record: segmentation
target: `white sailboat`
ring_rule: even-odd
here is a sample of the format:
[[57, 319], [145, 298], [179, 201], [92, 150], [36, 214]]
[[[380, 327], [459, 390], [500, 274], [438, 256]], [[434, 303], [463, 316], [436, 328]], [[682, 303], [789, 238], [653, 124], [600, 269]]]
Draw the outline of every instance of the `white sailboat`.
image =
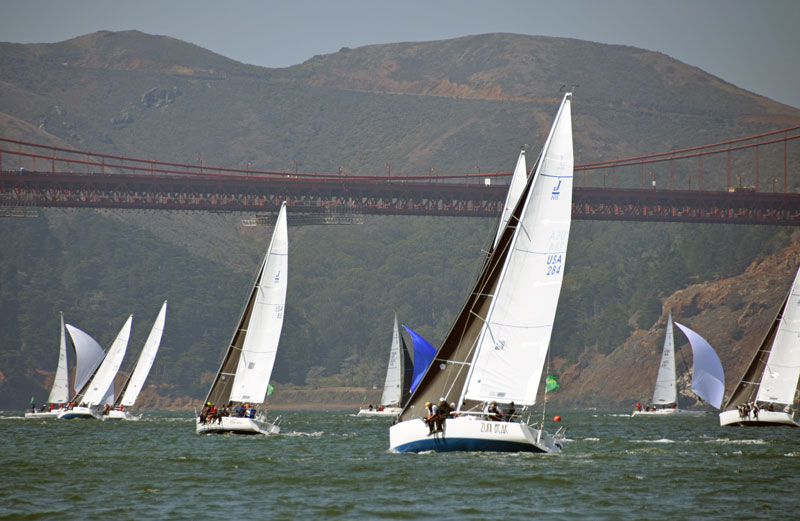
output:
[[[266, 397], [282, 329], [288, 277], [288, 235], [286, 213], [286, 202], [281, 207], [270, 244], [234, 334], [206, 399], [203, 411], [196, 420], [196, 433], [275, 434], [279, 432], [280, 417], [271, 423], [267, 419], [265, 410], [257, 411], [256, 406], [263, 403]], [[226, 407], [230, 415], [221, 414]]]
[[67, 348], [63, 312], [60, 315], [60, 337], [59, 358], [56, 372], [51, 390], [46, 403], [51, 405], [48, 407], [43, 407], [41, 411], [33, 410], [25, 413], [25, 418], [29, 419], [54, 417], [58, 416], [59, 411], [56, 405], [63, 407], [69, 400], [68, 364], [67, 353]]
[[632, 416], [670, 416], [674, 415], [691, 416], [699, 416], [705, 414], [705, 411], [699, 410], [678, 409], [677, 404], [677, 384], [675, 358], [674, 335], [671, 310], [668, 315], [668, 319], [662, 355], [651, 404], [643, 410], [634, 411]]
[[110, 390], [113, 394], [113, 381], [118, 371], [124, 357], [129, 339], [132, 320], [132, 315], [130, 315], [120, 331], [97, 369], [89, 382], [73, 399], [73, 403], [79, 403], [68, 409], [61, 410], [57, 418], [63, 419], [90, 418], [99, 419], [99, 413], [93, 407], [106, 402], [107, 396]]
[[[573, 173], [573, 155], [571, 113], [571, 95], [568, 91], [563, 99], [536, 167], [499, 238], [489, 254], [470, 295], [433, 361], [403, 410], [397, 423], [390, 428], [390, 449], [398, 452], [443, 451], [494, 451], [561, 452], [563, 430], [551, 435], [531, 420], [529, 408], [534, 405], [546, 358], [562, 281], [570, 226]], [[431, 433], [424, 419], [428, 402], [443, 405], [450, 404], [456, 415], [446, 419], [440, 430]], [[506, 404], [510, 422], [491, 421], [483, 412], [484, 405], [490, 402]], [[509, 407], [521, 407], [515, 414], [508, 411]]]
[[103, 412], [103, 420], [137, 420], [141, 417], [133, 415], [124, 409], [133, 406], [141, 391], [156, 357], [160, 344], [164, 328], [167, 305], [167, 301], [164, 301], [141, 352], [135, 368], [124, 385], [119, 395], [109, 410]]
[[771, 326], [754, 355], [752, 360], [719, 416], [721, 426], [735, 425], [740, 426], [800, 426], [794, 401], [797, 395], [800, 372], [800, 269], [798, 269], [794, 282]]
[[356, 416], [369, 417], [395, 417], [402, 411], [402, 405], [408, 397], [411, 383], [412, 363], [405, 342], [400, 333], [396, 314], [395, 313], [393, 335], [388, 366], [381, 399], [378, 407], [373, 407], [370, 403], [369, 407], [362, 407]]

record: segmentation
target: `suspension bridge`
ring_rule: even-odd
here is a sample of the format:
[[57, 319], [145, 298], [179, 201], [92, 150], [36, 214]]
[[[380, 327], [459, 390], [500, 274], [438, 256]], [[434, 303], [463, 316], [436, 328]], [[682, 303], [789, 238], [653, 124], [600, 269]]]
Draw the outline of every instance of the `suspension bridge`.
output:
[[[198, 163], [177, 163], [84, 151], [5, 138], [0, 138], [0, 215], [15, 216], [36, 215], [36, 208], [91, 208], [145, 210], [248, 212], [263, 216], [276, 212], [282, 201], [287, 201], [293, 214], [326, 216], [345, 215], [415, 215], [495, 217], [500, 212], [511, 172], [473, 172], [460, 174], [393, 176], [388, 173], [377, 175], [321, 174], [292, 171], [269, 171], [204, 165], [199, 158]], [[704, 145], [648, 155], [575, 165], [573, 212], [574, 219], [789, 225], [800, 224], [800, 193], [795, 192], [798, 176], [789, 172], [800, 164], [800, 125], [769, 132]]]

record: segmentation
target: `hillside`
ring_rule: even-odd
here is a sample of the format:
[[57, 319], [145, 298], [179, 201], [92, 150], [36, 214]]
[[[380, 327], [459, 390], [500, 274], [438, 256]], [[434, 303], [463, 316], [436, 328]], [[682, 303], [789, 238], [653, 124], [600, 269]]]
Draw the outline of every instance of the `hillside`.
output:
[[[266, 69], [242, 64], [178, 40], [131, 31], [101, 32], [54, 44], [0, 44], [0, 136], [116, 154], [234, 167], [281, 170], [298, 168], [305, 172], [384, 173], [389, 163], [392, 173], [495, 171], [510, 170], [523, 142], [538, 152], [551, 121], [562, 83], [578, 83], [573, 110], [576, 162], [581, 163], [706, 143], [784, 127], [800, 121], [800, 111], [745, 91], [657, 52], [567, 39], [501, 34], [473, 36], [446, 41], [369, 46], [316, 57], [287, 69]], [[162, 299], [170, 300], [163, 346], [152, 377], [151, 404], [187, 406], [206, 392], [270, 230], [242, 228], [237, 215], [46, 210], [37, 219], [0, 221], [0, 265], [0, 408], [26, 403], [31, 394], [43, 395], [52, 371], [59, 310], [106, 346], [128, 313], [135, 313], [131, 350], [137, 350]], [[436, 345], [445, 334], [474, 273], [493, 224], [486, 219], [370, 218], [361, 226], [291, 228], [289, 299], [275, 378], [281, 384], [370, 388], [382, 379], [393, 313]], [[728, 278], [789, 245], [790, 230], [753, 226], [583, 222], [574, 222], [552, 353], [571, 388], [590, 385], [592, 373], [661, 320], [663, 302], [682, 288]], [[800, 153], [789, 150], [790, 190], [800, 187]], [[577, 391], [563, 392], [564, 399], [588, 405], [588, 398]], [[709, 186], [721, 186], [725, 181], [707, 164]], [[695, 171], [676, 168], [676, 182], [685, 182]], [[762, 169], [783, 168], [764, 159]], [[568, 378], [580, 366], [579, 380]]]
[[[664, 299], [662, 314], [650, 329], [636, 329], [619, 348], [606, 355], [594, 351], [585, 353], [580, 361], [574, 364], [559, 364], [561, 389], [548, 399], [556, 406], [567, 404], [573, 407], [631, 408], [636, 402], [649, 403], [661, 358], [667, 314], [671, 309], [674, 320], [687, 325], [707, 339], [719, 355], [725, 372], [726, 398], [736, 385], [783, 302], [800, 265], [800, 232], [794, 232], [790, 245], [778, 253], [752, 263], [740, 274], [724, 279], [696, 284], [683, 288]], [[680, 400], [683, 406], [701, 405], [690, 389], [691, 349], [686, 338], [675, 328], [676, 363], [678, 372]]]

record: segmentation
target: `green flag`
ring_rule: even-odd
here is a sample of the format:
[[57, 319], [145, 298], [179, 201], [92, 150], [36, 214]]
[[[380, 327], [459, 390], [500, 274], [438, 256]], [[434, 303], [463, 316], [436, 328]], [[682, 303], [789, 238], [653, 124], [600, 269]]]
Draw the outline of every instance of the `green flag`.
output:
[[274, 388], [272, 384], [269, 384], [268, 389], [267, 396], [269, 396], [273, 394]]
[[35, 399], [32, 395], [30, 403], [32, 406], [35, 402]]
[[557, 380], [555, 376], [549, 375], [548, 375], [546, 379], [546, 386], [545, 391], [548, 392], [556, 390], [560, 387]]

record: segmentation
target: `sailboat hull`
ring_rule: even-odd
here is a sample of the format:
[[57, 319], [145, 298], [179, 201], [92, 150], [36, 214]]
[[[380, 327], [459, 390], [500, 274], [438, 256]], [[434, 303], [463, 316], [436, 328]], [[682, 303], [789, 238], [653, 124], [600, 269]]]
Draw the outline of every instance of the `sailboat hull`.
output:
[[99, 419], [99, 415], [92, 409], [88, 407], [77, 406], [70, 409], [60, 411], [58, 415], [58, 419]]
[[199, 417], [196, 420], [196, 434], [232, 434], [255, 435], [265, 435], [278, 434], [280, 430], [279, 424], [280, 418], [272, 423], [255, 419], [236, 417], [222, 417], [219, 421], [213, 420], [205, 423], [201, 423]]
[[485, 421], [471, 416], [463, 416], [446, 419], [443, 432], [430, 435], [428, 427], [421, 419], [412, 419], [395, 424], [390, 429], [390, 450], [398, 452], [415, 452], [434, 451], [438, 452], [463, 451], [514, 452], [555, 453], [562, 451], [561, 442], [542, 430], [536, 429], [523, 423]]
[[38, 412], [40, 411], [34, 412], [25, 412], [25, 419], [40, 419], [53, 418], [57, 418], [59, 414], [59, 410], [51, 410], [53, 411]]
[[698, 410], [692, 410], [664, 408], [651, 411], [634, 411], [631, 416], [684, 416], [682, 417], [691, 416], [702, 416], [706, 414], [706, 411]]
[[105, 421], [123, 420], [128, 421], [137, 421], [141, 419], [141, 415], [138, 416], [129, 414], [128, 411], [110, 410], [107, 414], [102, 416], [102, 420]]
[[774, 411], [760, 410], [756, 418], [751, 411], [747, 416], [742, 417], [737, 409], [723, 411], [719, 414], [721, 426], [785, 426], [800, 427], [800, 423], [793, 414], [781, 411]]
[[363, 417], [394, 417], [399, 415], [402, 409], [398, 407], [387, 407], [382, 410], [372, 409], [360, 409], [356, 416]]

